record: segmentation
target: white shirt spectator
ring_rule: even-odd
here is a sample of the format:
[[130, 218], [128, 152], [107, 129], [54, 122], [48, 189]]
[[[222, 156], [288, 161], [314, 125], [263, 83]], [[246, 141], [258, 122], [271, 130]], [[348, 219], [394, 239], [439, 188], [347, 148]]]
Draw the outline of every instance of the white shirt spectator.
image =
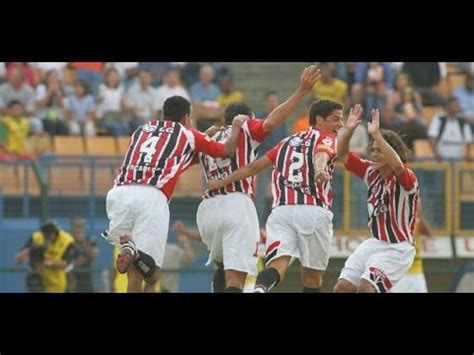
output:
[[162, 110], [163, 108], [164, 101], [170, 97], [175, 95], [184, 97], [185, 98], [189, 101], [191, 101], [188, 93], [186, 89], [180, 86], [176, 86], [172, 88], [164, 85], [163, 85], [158, 88], [157, 89], [156, 93], [157, 97], [157, 104], [158, 110]]
[[122, 86], [116, 87], [118, 88], [113, 88], [109, 87], [104, 84], [100, 84], [99, 89], [98, 97], [102, 99], [97, 105], [97, 112], [96, 110], [97, 117], [101, 117], [107, 112], [122, 112], [122, 101], [124, 97], [124, 90]]
[[437, 144], [437, 149], [443, 160], [454, 159], [463, 159], [463, 144], [472, 142], [472, 134], [470, 126], [468, 122], [463, 125], [463, 129], [461, 132], [461, 123], [455, 118], [447, 118], [443, 131], [440, 136], [441, 122], [440, 115], [436, 115], [431, 122], [428, 131], [428, 137], [436, 139], [439, 137]]

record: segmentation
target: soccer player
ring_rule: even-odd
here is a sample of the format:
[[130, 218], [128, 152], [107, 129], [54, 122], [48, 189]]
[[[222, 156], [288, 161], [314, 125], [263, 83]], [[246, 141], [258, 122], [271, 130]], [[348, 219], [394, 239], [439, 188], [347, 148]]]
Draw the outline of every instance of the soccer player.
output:
[[191, 165], [195, 152], [203, 152], [214, 157], [231, 157], [235, 153], [242, 124], [247, 117], [239, 114], [232, 118], [232, 128], [229, 133], [230, 137], [224, 144], [213, 141], [207, 136], [191, 128], [190, 114], [190, 102], [183, 97], [173, 96], [165, 101], [163, 109], [164, 121], [153, 120], [139, 127], [132, 135], [128, 149], [113, 188], [107, 193], [106, 204], [107, 214], [110, 221], [109, 229], [103, 237], [120, 246], [120, 254], [116, 260], [118, 273], [128, 273], [128, 292], [142, 292], [142, 279], [149, 284], [155, 284], [159, 277], [159, 268], [162, 266], [169, 225], [169, 202], [179, 175]]
[[[258, 173], [265, 168], [273, 165], [272, 181], [273, 209], [266, 224], [267, 237], [266, 244], [266, 269], [258, 274], [254, 292], [259, 293], [267, 293], [283, 279], [292, 259], [296, 258], [300, 260], [304, 293], [320, 293], [323, 275], [328, 263], [330, 246], [333, 232], [332, 227], [333, 214], [331, 208], [333, 198], [331, 182], [336, 160], [336, 133], [343, 125], [343, 105], [327, 99], [312, 103], [309, 115], [310, 128], [306, 131], [301, 131], [283, 140], [274, 147], [263, 157], [248, 165], [244, 166], [222, 180], [211, 180], [208, 185], [212, 189], [217, 189], [233, 182], [243, 180]], [[359, 107], [354, 114], [359, 116], [361, 111]], [[235, 215], [240, 218], [240, 211]]]
[[[197, 224], [203, 241], [210, 250], [208, 264], [215, 262], [217, 266], [213, 282], [213, 292], [242, 292], [247, 275], [257, 275], [257, 255], [256, 251], [259, 238], [259, 222], [255, 206], [252, 200], [254, 195], [254, 180], [252, 175], [248, 175], [245, 179], [226, 183], [218, 188], [205, 191], [204, 198], [199, 206], [197, 214]], [[205, 154], [201, 154], [200, 159], [205, 172], [207, 182], [222, 179], [239, 168], [252, 162], [256, 159], [256, 149], [263, 140], [277, 127], [285, 120], [303, 99], [320, 77], [320, 70], [313, 64], [304, 69], [300, 77], [299, 85], [295, 92], [283, 103], [273, 110], [265, 120], [249, 119], [243, 125], [236, 154], [232, 159], [216, 159]], [[230, 133], [230, 125], [233, 117], [238, 114], [254, 116], [252, 110], [244, 103], [239, 102], [228, 105], [225, 111], [225, 127], [214, 135], [213, 139], [219, 142], [225, 141]], [[223, 283], [225, 278], [225, 288]]]
[[346, 261], [334, 289], [335, 292], [359, 292], [364, 293], [387, 292], [399, 281], [412, 264], [415, 254], [413, 235], [418, 204], [419, 190], [417, 179], [414, 173], [405, 164], [408, 157], [408, 148], [398, 135], [392, 131], [379, 129], [379, 111], [373, 108], [371, 112], [372, 121], [368, 123], [368, 131], [371, 136], [370, 153], [372, 161], [360, 159], [357, 155], [349, 152], [349, 141], [356, 127], [360, 122], [360, 116], [350, 115], [346, 124], [347, 129], [340, 138], [338, 145], [338, 153], [347, 169], [363, 180], [368, 187], [368, 197], [367, 202], [369, 215], [368, 226], [372, 237], [363, 242]]

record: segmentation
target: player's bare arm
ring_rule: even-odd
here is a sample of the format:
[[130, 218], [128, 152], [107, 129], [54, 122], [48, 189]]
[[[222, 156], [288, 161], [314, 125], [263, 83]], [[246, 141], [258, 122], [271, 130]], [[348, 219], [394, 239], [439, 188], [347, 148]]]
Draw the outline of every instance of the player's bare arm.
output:
[[240, 132], [243, 124], [249, 117], [245, 115], [238, 115], [234, 117], [232, 124], [232, 131], [231, 135], [224, 145], [224, 157], [228, 158], [232, 157], [237, 149], [239, 141]]
[[203, 133], [206, 135], [210, 137], [211, 137], [215, 134], [220, 130], [223, 128], [220, 126], [219, 126], [214, 125], [210, 127]]
[[227, 176], [221, 180], [212, 180], [208, 182], [208, 188], [212, 190], [221, 188], [236, 181], [242, 180], [255, 175], [264, 169], [272, 165], [272, 162], [266, 155], [253, 162], [240, 168], [233, 173]]
[[396, 152], [386, 141], [383, 137], [379, 129], [380, 119], [379, 109], [372, 109], [371, 114], [372, 120], [368, 124], [368, 133], [373, 137], [374, 141], [378, 143], [380, 150], [384, 158], [384, 160], [397, 176], [401, 175], [404, 171], [405, 167], [402, 161], [399, 156]]
[[361, 121], [361, 117], [363, 110], [362, 106], [359, 103], [352, 108], [350, 110], [348, 118], [345, 125], [346, 130], [343, 133], [341, 137], [338, 137], [337, 154], [337, 158], [345, 163], [346, 163], [347, 159], [347, 155], [349, 152], [349, 143], [354, 131]]
[[329, 158], [328, 154], [324, 152], [318, 152], [314, 157], [315, 174], [314, 179], [317, 184], [320, 183], [324, 183], [330, 180], [330, 176], [326, 169]]
[[272, 111], [264, 122], [262, 127], [265, 132], [270, 132], [279, 126], [293, 111], [296, 107], [304, 98], [308, 92], [310, 92], [315, 83], [321, 78], [320, 69], [314, 65], [310, 65], [303, 70], [300, 79], [300, 84], [294, 93], [284, 102]]

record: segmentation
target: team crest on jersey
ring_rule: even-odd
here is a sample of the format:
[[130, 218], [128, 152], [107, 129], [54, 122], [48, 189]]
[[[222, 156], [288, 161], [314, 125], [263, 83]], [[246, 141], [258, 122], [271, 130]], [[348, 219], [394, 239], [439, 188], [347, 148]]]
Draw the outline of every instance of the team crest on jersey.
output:
[[292, 138], [289, 142], [289, 145], [293, 147], [297, 147], [301, 145], [302, 141], [302, 139], [298, 137], [296, 137]]
[[322, 141], [323, 144], [328, 146], [332, 146], [333, 141], [332, 141], [331, 137], [325, 137]]
[[147, 132], [145, 133], [153, 132], [156, 128], [156, 126], [153, 126], [147, 123], [148, 124], [143, 125], [142, 127], [142, 131]]

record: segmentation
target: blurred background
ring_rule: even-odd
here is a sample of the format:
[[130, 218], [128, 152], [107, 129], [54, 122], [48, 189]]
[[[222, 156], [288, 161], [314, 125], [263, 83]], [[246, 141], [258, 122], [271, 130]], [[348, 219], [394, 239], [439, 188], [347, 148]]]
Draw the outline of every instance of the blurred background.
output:
[[[105, 197], [112, 184], [127, 147], [130, 134], [140, 125], [152, 119], [160, 119], [163, 102], [172, 95], [183, 95], [193, 103], [193, 123], [201, 131], [222, 121], [225, 106], [234, 101], [246, 101], [262, 119], [296, 89], [302, 69], [310, 63], [136, 62], [0, 62], [0, 292], [25, 292], [29, 264], [15, 262], [15, 257], [44, 220], [54, 220], [60, 228], [72, 234], [78, 246], [73, 270], [68, 270], [68, 292], [114, 292], [113, 249], [99, 234], [107, 228]], [[308, 127], [308, 109], [313, 100], [330, 99], [343, 103], [346, 110], [358, 102], [365, 107], [364, 121], [354, 134], [351, 149], [363, 156], [367, 155], [368, 139], [366, 124], [371, 107], [380, 108], [383, 127], [398, 131], [414, 153], [409, 164], [418, 176], [423, 204], [423, 215], [431, 228], [432, 236], [424, 236], [422, 246], [425, 274], [430, 292], [474, 291], [474, 150], [472, 134], [474, 127], [474, 62], [321, 62], [322, 78], [284, 126], [277, 130], [266, 145], [271, 146], [286, 136]], [[188, 230], [196, 227], [195, 215], [204, 187], [204, 179], [199, 166], [194, 166], [180, 177], [170, 208], [171, 214], [169, 242], [179, 247], [180, 262], [170, 264], [163, 274], [175, 277], [171, 292], [209, 292], [213, 269], [205, 266], [207, 251], [199, 240], [183, 237], [182, 228], [177, 233], [173, 227], [179, 219]], [[346, 258], [367, 235], [366, 187], [338, 165], [334, 181], [334, 236], [332, 254], [323, 287], [323, 291], [331, 291]], [[256, 202], [262, 229], [270, 210], [271, 197], [269, 183], [265, 182], [259, 188]], [[299, 264], [294, 264], [284, 282], [274, 292], [300, 292]], [[85, 276], [87, 287], [80, 285]]]

